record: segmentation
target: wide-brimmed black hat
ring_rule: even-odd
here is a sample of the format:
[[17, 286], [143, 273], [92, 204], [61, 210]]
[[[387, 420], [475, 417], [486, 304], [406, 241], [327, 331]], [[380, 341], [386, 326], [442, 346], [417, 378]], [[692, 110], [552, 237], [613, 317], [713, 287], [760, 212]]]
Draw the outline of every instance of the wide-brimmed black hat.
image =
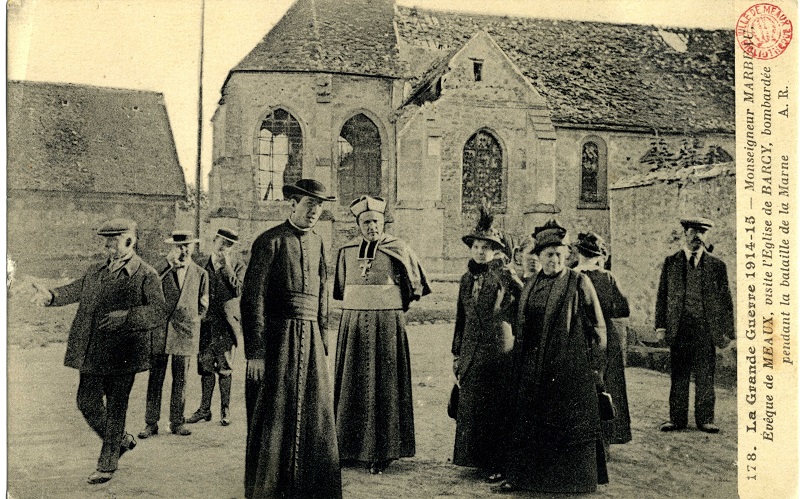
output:
[[603, 256], [605, 253], [605, 243], [602, 237], [592, 231], [587, 233], [580, 233], [578, 236], [578, 241], [574, 246], [578, 251], [586, 256]]
[[326, 192], [327, 190], [324, 184], [314, 179], [300, 179], [295, 184], [282, 186], [283, 197], [288, 198], [293, 195], [307, 196], [322, 200], [323, 201], [336, 201], [336, 196], [327, 196]]
[[479, 218], [475, 228], [471, 233], [462, 237], [462, 241], [470, 248], [475, 240], [483, 240], [492, 242], [501, 250], [505, 249], [506, 245], [503, 240], [502, 235], [497, 229], [493, 227], [494, 217], [485, 206], [481, 206], [480, 211]]
[[557, 220], [552, 219], [543, 225], [535, 228], [533, 235], [536, 241], [534, 253], [538, 254], [547, 247], [554, 246], [566, 246], [570, 243], [567, 234], [567, 229], [560, 224]]

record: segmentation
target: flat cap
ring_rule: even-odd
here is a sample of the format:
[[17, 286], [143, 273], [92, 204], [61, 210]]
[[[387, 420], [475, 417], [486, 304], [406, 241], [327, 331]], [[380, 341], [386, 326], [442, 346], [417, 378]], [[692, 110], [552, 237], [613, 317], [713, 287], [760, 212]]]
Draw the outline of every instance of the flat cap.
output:
[[125, 233], [136, 231], [137, 225], [135, 221], [123, 218], [115, 218], [106, 221], [98, 228], [97, 233], [98, 235], [106, 237], [116, 236]]
[[690, 228], [690, 227], [698, 229], [708, 229], [713, 227], [714, 223], [710, 220], [706, 218], [700, 217], [688, 217], [686, 218], [681, 218], [680, 222], [684, 229]]

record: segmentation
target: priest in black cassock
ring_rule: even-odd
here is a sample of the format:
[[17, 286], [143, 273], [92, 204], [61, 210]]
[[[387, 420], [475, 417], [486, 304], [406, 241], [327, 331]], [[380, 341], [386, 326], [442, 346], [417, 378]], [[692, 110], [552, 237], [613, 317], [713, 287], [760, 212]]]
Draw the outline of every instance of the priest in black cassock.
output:
[[338, 442], [341, 462], [363, 462], [373, 474], [380, 474], [392, 460], [415, 455], [415, 445], [410, 361], [405, 319], [410, 302], [430, 293], [424, 272], [415, 254], [407, 243], [384, 232], [386, 201], [378, 197], [362, 196], [350, 205], [351, 212], [355, 217], [361, 234], [341, 248], [338, 256], [334, 286], [334, 299], [343, 301], [336, 356], [334, 397]]
[[302, 179], [283, 188], [284, 196], [291, 201], [292, 213], [287, 221], [261, 234], [253, 243], [250, 262], [245, 275], [241, 300], [242, 325], [248, 378], [259, 389], [246, 392], [248, 424], [245, 470], [245, 498], [322, 499], [341, 499], [342, 492], [330, 377], [326, 361], [327, 271], [323, 240], [313, 229], [322, 212], [322, 202], [336, 200], [326, 195], [324, 185], [312, 179]]

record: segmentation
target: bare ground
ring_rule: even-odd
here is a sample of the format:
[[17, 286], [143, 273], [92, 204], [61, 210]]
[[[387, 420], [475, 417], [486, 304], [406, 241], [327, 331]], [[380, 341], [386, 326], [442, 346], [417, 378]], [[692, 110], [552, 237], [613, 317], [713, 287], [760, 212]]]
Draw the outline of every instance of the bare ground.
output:
[[[8, 352], [8, 491], [11, 498], [237, 498], [243, 496], [243, 466], [245, 439], [242, 362], [234, 378], [232, 426], [220, 427], [216, 410], [211, 422], [192, 425], [193, 435], [184, 438], [165, 433], [144, 441], [122, 459], [114, 479], [107, 484], [90, 486], [84, 480], [94, 470], [101, 443], [81, 418], [74, 401], [79, 373], [62, 365], [64, 344], [28, 347], [10, 346]], [[668, 434], [658, 432], [658, 424], [667, 418], [668, 375], [633, 367], [626, 370], [633, 425], [633, 443], [613, 447], [609, 468], [611, 484], [600, 487], [595, 496], [621, 498], [736, 497], [736, 392], [726, 388], [717, 388], [717, 421], [723, 430], [716, 436], [692, 430]], [[394, 463], [382, 476], [372, 476], [359, 467], [343, 469], [344, 497], [359, 499], [390, 498], [493, 498], [490, 487], [477, 479], [472, 471], [450, 465], [455, 424], [444, 411], [452, 381], [449, 352], [452, 324], [410, 326], [409, 331], [412, 362], [417, 442], [417, 456]], [[135, 433], [143, 428], [147, 373], [138, 375], [132, 392], [128, 414], [128, 431]], [[194, 410], [199, 400], [199, 377], [191, 375], [187, 398], [187, 414]], [[165, 402], [162, 411], [162, 434], [167, 428], [169, 381], [164, 386]], [[35, 320], [52, 323], [51, 310], [45, 310]]]

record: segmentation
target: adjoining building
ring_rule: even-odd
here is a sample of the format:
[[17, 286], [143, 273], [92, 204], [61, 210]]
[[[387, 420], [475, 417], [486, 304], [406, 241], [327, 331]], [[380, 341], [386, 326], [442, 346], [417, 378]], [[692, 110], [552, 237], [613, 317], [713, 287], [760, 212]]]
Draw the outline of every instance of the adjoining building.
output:
[[326, 211], [318, 228], [334, 247], [353, 234], [354, 226], [346, 207], [356, 195], [373, 194], [389, 200], [393, 233], [409, 241], [433, 273], [461, 272], [467, 252], [459, 237], [473, 226], [479, 204], [490, 203], [503, 230], [520, 238], [554, 215], [573, 231], [594, 230], [615, 244], [609, 210], [609, 186], [621, 178], [658, 168], [665, 158], [690, 164], [732, 161], [734, 148], [734, 38], [731, 30], [709, 30], [553, 20], [443, 12], [395, 6], [393, 0], [298, 0], [255, 48], [228, 74], [214, 121], [213, 165], [210, 177], [211, 225], [236, 225], [249, 240], [286, 218], [290, 206], [281, 197], [281, 186], [302, 177], [313, 177], [329, 185], [340, 200]]
[[184, 174], [179, 163], [163, 95], [155, 92], [99, 87], [73, 84], [24, 81], [9, 81], [7, 87], [8, 125], [7, 151], [8, 256], [16, 262], [17, 273], [53, 277], [78, 275], [99, 254], [101, 238], [93, 233], [103, 220], [114, 217], [128, 217], [139, 223], [139, 251], [146, 260], [153, 261], [163, 249], [162, 236], [172, 230], [175, 223], [177, 201], [187, 199]]

